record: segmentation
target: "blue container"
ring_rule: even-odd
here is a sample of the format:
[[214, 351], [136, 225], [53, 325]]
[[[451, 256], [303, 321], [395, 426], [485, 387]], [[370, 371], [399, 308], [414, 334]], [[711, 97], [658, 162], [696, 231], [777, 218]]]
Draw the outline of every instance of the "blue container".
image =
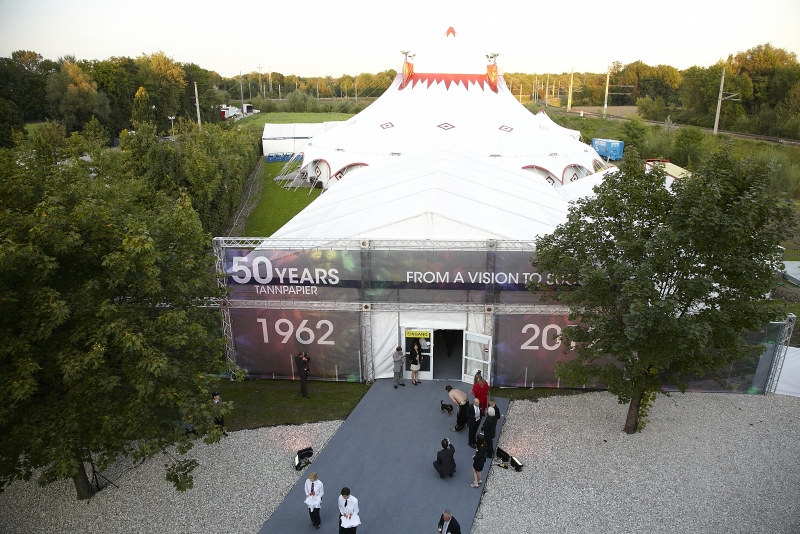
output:
[[624, 141], [596, 138], [592, 138], [591, 145], [596, 152], [602, 157], [612, 160], [618, 160], [622, 158], [624, 149]]

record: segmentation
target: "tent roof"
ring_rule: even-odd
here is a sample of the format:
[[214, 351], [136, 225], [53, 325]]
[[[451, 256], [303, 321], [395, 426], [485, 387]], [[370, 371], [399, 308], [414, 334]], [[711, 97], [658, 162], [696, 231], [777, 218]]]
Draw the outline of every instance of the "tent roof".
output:
[[530, 172], [501, 166], [492, 158], [477, 156], [457, 147], [441, 146], [408, 158], [399, 159], [384, 165], [367, 167], [351, 173], [325, 192], [272, 236], [282, 238], [363, 238], [386, 239], [405, 238], [442, 240], [491, 238], [517, 240], [550, 233], [567, 217], [567, 201], [544, 179]]
[[600, 157], [591, 147], [579, 141], [579, 132], [558, 126], [544, 114], [534, 115], [521, 105], [507, 88], [501, 75], [497, 81], [497, 93], [490, 87], [486, 74], [454, 74], [414, 73], [404, 87], [402, 73], [378, 100], [341, 126], [316, 136], [302, 148], [304, 167], [315, 161], [326, 162], [330, 177], [352, 165], [360, 164], [373, 165], [393, 155], [405, 158], [431, 147], [446, 143], [479, 155], [501, 158], [506, 166], [518, 168], [533, 166], [544, 168], [561, 181], [569, 165], [580, 165], [592, 173], [597, 166], [604, 166]]

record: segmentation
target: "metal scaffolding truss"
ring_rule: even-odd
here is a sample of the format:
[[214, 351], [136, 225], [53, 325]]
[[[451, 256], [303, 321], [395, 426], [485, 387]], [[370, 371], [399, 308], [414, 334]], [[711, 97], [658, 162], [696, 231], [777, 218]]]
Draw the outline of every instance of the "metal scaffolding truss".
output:
[[221, 259], [223, 249], [228, 248], [295, 250], [312, 249], [337, 250], [447, 250], [470, 251], [534, 251], [535, 246], [533, 241], [489, 240], [425, 240], [337, 239], [292, 239], [270, 238], [236, 237], [217, 237], [213, 239], [215, 255]]
[[775, 352], [769, 373], [767, 384], [765, 389], [765, 393], [775, 393], [785, 358], [793, 332], [793, 328], [796, 321], [796, 316], [790, 313], [784, 322], [779, 339], [775, 348]]
[[364, 379], [368, 385], [374, 382], [374, 361], [372, 347], [371, 314], [370, 310], [363, 310], [361, 316], [361, 320], [362, 350], [361, 354], [364, 367]]
[[[570, 312], [568, 307], [543, 304], [494, 304], [472, 303], [412, 303], [390, 302], [346, 302], [324, 301], [282, 301], [236, 300], [216, 299], [216, 305], [223, 309], [286, 309], [309, 310], [378, 312], [405, 312], [420, 311], [432, 313], [482, 313], [498, 315], [524, 314], [547, 315], [564, 314]], [[213, 303], [215, 299], [209, 299], [209, 303]]]

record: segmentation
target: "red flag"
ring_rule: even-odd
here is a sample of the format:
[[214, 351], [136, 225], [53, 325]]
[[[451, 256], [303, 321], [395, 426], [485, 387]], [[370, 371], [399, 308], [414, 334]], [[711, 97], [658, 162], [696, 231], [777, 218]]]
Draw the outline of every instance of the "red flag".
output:
[[487, 65], [487, 72], [486, 77], [489, 85], [493, 92], [498, 93], [498, 69], [496, 64]]
[[403, 89], [410, 81], [414, 74], [414, 64], [406, 60], [403, 65], [403, 81], [400, 89]]

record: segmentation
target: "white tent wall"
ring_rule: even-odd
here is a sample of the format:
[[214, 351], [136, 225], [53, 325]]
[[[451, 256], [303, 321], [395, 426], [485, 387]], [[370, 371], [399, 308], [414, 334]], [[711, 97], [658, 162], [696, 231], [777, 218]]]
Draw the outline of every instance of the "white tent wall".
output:
[[800, 397], [800, 348], [792, 347], [788, 347], [782, 366], [775, 393], [780, 394]]
[[393, 377], [393, 366], [392, 355], [397, 347], [399, 324], [399, 316], [398, 312], [373, 312], [371, 314], [372, 355], [374, 375], [375, 379], [385, 378], [389, 378]]

